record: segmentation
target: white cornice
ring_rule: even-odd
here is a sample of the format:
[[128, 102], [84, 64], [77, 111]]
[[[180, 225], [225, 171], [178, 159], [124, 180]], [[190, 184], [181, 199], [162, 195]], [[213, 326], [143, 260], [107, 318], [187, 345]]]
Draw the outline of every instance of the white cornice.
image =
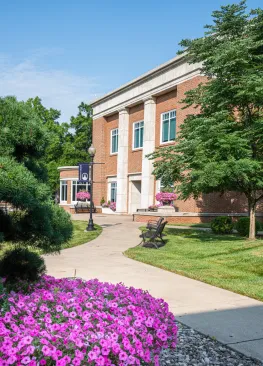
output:
[[68, 170], [77, 169], [80, 167], [76, 166], [63, 166], [61, 167], [56, 168], [59, 170]]
[[184, 59], [185, 59], [185, 54], [174, 57], [173, 59], [172, 59], [143, 74], [142, 75], [119, 87], [101, 97], [94, 100], [89, 103], [92, 107], [113, 96], [113, 95], [123, 91], [128, 88], [135, 85], [136, 84], [141, 82], [145, 79], [150, 77], [168, 67]]
[[189, 64], [183, 56], [180, 56], [157, 68], [137, 79], [136, 79], [129, 83], [99, 99], [92, 104], [93, 110], [93, 119], [95, 120], [102, 117], [108, 116], [117, 112], [122, 109], [131, 107], [148, 99], [162, 94], [177, 87], [181, 83], [201, 74], [201, 64]]

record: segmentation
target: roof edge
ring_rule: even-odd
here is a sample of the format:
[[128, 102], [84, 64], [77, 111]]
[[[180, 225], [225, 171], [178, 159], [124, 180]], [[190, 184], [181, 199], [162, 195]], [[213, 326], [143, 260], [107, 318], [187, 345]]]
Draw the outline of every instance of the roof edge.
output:
[[174, 63], [176, 63], [185, 58], [186, 54], [186, 53], [181, 54], [183, 55], [179, 55], [168, 61], [156, 67], [136, 78], [127, 83], [124, 84], [108, 93], [104, 94], [103, 96], [98, 98], [94, 100], [89, 103], [92, 107], [98, 104], [104, 100], [109, 98], [111, 96], [118, 93], [143, 80], [167, 67], [168, 67]]
[[80, 167], [76, 166], [63, 166], [59, 167], [56, 169], [61, 170], [66, 170], [77, 169]]

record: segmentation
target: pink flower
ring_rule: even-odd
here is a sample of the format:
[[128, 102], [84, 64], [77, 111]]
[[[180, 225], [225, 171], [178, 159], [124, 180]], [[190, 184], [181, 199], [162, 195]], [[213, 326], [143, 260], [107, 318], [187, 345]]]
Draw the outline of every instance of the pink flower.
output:
[[45, 345], [45, 346], [42, 347], [42, 351], [45, 357], [46, 356], [50, 356], [51, 355], [51, 351], [49, 347]]
[[76, 198], [79, 200], [86, 201], [84, 200], [89, 200], [90, 198], [90, 193], [86, 191], [80, 191], [76, 194]]
[[128, 357], [126, 352], [122, 351], [119, 353], [119, 359], [122, 361], [126, 361]]
[[4, 364], [40, 366], [51, 363], [57, 366], [73, 365], [77, 366], [90, 364], [99, 366], [153, 364], [158, 365], [158, 356], [163, 348], [175, 348], [177, 328], [173, 314], [169, 312], [168, 305], [161, 299], [156, 299], [143, 290], [128, 288], [120, 284], [115, 285], [94, 280], [86, 281], [79, 279], [58, 279], [48, 276], [43, 276], [37, 283], [30, 285], [30, 292], [26, 294], [13, 292], [7, 294], [10, 305], [10, 312], [4, 313], [0, 320], [0, 361]]
[[31, 360], [30, 361], [30, 357], [26, 356], [27, 357], [23, 357], [21, 361], [21, 363], [25, 365], [29, 364]]
[[170, 204], [172, 204], [173, 201], [176, 200], [177, 196], [175, 193], [165, 192], [161, 192], [157, 193], [155, 197], [156, 197], [156, 200], [160, 202], [161, 206], [162, 205], [166, 202]]
[[97, 359], [98, 356], [97, 356], [96, 352], [91, 351], [89, 352], [88, 353], [89, 359], [92, 361]]

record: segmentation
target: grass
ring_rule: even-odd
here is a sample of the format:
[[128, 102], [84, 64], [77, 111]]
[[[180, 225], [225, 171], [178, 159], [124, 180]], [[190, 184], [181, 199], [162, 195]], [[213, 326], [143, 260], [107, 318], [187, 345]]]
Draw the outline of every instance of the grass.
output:
[[102, 229], [99, 225], [95, 225], [96, 230], [94, 231], [89, 232], [85, 232], [85, 230], [87, 226], [87, 222], [85, 221], [79, 221], [76, 220], [72, 221], [74, 229], [72, 238], [69, 242], [62, 245], [62, 249], [75, 247], [76, 246], [84, 244], [90, 241], [95, 239], [99, 236], [102, 231]]
[[[80, 245], [84, 244], [98, 237], [102, 231], [101, 227], [95, 224], [96, 230], [97, 231], [85, 232], [85, 230], [87, 226], [87, 222], [85, 221], [80, 221], [74, 220], [73, 222], [72, 220], [73, 226], [73, 235], [71, 239], [71, 240], [66, 243], [62, 244], [61, 250], [62, 249], [71, 248]], [[4, 242], [0, 244], [0, 256], [4, 251], [9, 249], [13, 247], [12, 243], [8, 242]], [[37, 251], [38, 253], [43, 254], [39, 249], [31, 248], [33, 251]]]
[[222, 288], [254, 298], [263, 301], [263, 240], [258, 239], [253, 241], [249, 241], [236, 235], [216, 235], [210, 232], [205, 232], [194, 230], [173, 229], [165, 229], [167, 242], [166, 245], [157, 250], [153, 249], [138, 247], [132, 248], [126, 251], [125, 255], [130, 258], [164, 269], [176, 273]]

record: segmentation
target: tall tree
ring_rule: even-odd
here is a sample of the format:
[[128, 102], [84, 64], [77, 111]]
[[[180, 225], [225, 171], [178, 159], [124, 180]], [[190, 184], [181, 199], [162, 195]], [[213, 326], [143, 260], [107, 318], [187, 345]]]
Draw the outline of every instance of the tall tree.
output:
[[60, 111], [52, 108], [49, 109], [43, 106], [40, 97], [28, 99], [27, 103], [33, 110], [41, 120], [49, 136], [49, 142], [47, 146], [43, 160], [48, 176], [48, 183], [52, 190], [53, 194], [59, 189], [59, 173], [57, 169], [59, 166], [66, 165], [75, 165], [79, 162], [89, 160], [88, 149], [91, 144], [92, 138], [92, 110], [90, 106], [82, 102], [78, 107], [79, 111], [76, 117], [72, 116], [69, 123], [59, 123]]
[[206, 30], [204, 37], [192, 40], [182, 40], [181, 45], [189, 63], [202, 62], [202, 72], [207, 78], [207, 82], [199, 85], [196, 89], [187, 92], [183, 102], [185, 107], [196, 106], [201, 113], [187, 116], [182, 126], [175, 146], [159, 149], [149, 157], [155, 160], [154, 164], [155, 168], [154, 173], [158, 179], [162, 177], [163, 182], [169, 184], [171, 179], [178, 183], [177, 189], [182, 199], [186, 199], [192, 196], [196, 198], [202, 193], [221, 192], [229, 190], [242, 192], [247, 198], [250, 217], [250, 239], [255, 239], [255, 216], [257, 204], [263, 197], [263, 12], [261, 8], [247, 12], [246, 1], [240, 3], [221, 7], [221, 9], [212, 13], [213, 24], [205, 26]]
[[83, 102], [78, 106], [79, 111], [76, 117], [73, 116], [71, 117], [70, 126], [74, 131], [74, 146], [78, 152], [84, 154], [83, 157], [88, 158], [87, 153], [90, 146], [92, 142], [92, 108], [88, 105]]
[[2, 239], [8, 240], [40, 248], [47, 252], [58, 251], [62, 243], [70, 238], [72, 234], [72, 224], [70, 220], [70, 216], [60, 207], [52, 203], [50, 190], [48, 186], [45, 182], [46, 178], [42, 171], [46, 169], [43, 161], [50, 136], [38, 116], [27, 103], [17, 101], [15, 97], [8, 97], [4, 98], [0, 98], [0, 201], [8, 202], [15, 210], [6, 213], [0, 209], [0, 230]]

